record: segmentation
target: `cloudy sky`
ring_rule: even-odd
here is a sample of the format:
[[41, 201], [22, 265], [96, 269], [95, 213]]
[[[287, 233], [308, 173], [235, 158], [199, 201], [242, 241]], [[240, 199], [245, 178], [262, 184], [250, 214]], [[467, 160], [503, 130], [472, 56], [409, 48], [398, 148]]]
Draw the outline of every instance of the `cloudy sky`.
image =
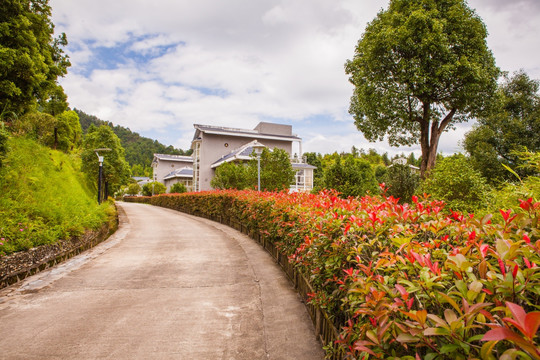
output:
[[[385, 143], [368, 143], [355, 128], [352, 118], [347, 111], [352, 89], [344, 72], [344, 62], [353, 56], [355, 46], [367, 23], [372, 20], [380, 9], [388, 6], [387, 0], [78, 0], [50, 0], [57, 33], [66, 32], [69, 43], [67, 50], [72, 62], [69, 74], [60, 81], [69, 97], [70, 106], [176, 147], [188, 150], [193, 134], [193, 123], [245, 128], [253, 128], [260, 120], [292, 124], [294, 132], [303, 138], [303, 150], [327, 153], [350, 150], [353, 145], [359, 148], [374, 148], [380, 152], [419, 152], [419, 147], [391, 148]], [[522, 68], [534, 79], [540, 79], [540, 0], [469, 0], [470, 7], [475, 9], [487, 26], [489, 32], [488, 43], [501, 70], [512, 72]], [[447, 154], [459, 151], [459, 143], [470, 124], [442, 136], [439, 150]]]

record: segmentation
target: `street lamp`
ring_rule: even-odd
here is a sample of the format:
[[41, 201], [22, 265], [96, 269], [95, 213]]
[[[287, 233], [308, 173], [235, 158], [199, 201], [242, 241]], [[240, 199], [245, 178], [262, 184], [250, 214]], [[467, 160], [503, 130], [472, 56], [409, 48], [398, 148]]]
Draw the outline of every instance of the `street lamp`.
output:
[[260, 161], [261, 155], [265, 146], [257, 141], [255, 141], [253, 145], [252, 144], [253, 151], [257, 157], [258, 167], [257, 165], [258, 177], [257, 189], [259, 192], [261, 188], [260, 181]]
[[94, 150], [98, 158], [99, 164], [98, 187], [98, 204], [101, 204], [101, 192], [102, 176], [102, 172], [104, 157], [99, 155], [99, 151], [111, 151], [111, 149], [109, 148], [99, 148]]

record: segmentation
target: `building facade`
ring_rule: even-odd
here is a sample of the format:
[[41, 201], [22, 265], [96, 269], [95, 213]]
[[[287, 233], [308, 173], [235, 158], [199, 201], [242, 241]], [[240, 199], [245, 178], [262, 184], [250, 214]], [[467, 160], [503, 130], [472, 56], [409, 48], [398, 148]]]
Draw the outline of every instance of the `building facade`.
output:
[[[291, 185], [291, 191], [310, 191], [313, 187], [313, 171], [316, 167], [303, 163], [300, 159], [302, 150], [300, 138], [292, 133], [292, 126], [280, 124], [261, 122], [253, 130], [194, 124], [195, 131], [191, 147], [193, 151], [192, 157], [172, 155], [155, 154], [152, 164], [154, 172], [154, 179], [166, 185], [168, 192], [173, 184], [181, 181], [189, 191], [203, 191], [212, 189], [210, 183], [214, 176], [216, 168], [224, 162], [233, 161], [248, 161], [253, 150], [253, 146], [264, 146], [270, 149], [278, 148], [284, 150], [290, 155], [293, 168], [296, 172], [296, 183]], [[299, 154], [292, 160], [293, 144], [297, 143]]]

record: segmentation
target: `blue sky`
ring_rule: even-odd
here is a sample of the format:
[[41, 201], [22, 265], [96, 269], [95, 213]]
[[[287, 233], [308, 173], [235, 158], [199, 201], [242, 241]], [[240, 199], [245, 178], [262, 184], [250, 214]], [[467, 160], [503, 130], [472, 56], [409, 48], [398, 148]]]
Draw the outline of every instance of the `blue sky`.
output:
[[[68, 95], [70, 106], [176, 147], [186, 149], [190, 146], [194, 123], [246, 128], [254, 128], [259, 121], [272, 121], [294, 125], [292, 130], [303, 139], [303, 150], [325, 153], [350, 150], [352, 146], [393, 154], [413, 151], [419, 155], [419, 147], [391, 148], [386, 142], [368, 143], [356, 128], [347, 111], [352, 90], [344, 70], [344, 63], [354, 55], [354, 48], [368, 21], [372, 20], [380, 9], [387, 7], [388, 0], [157, 0], [151, 2], [143, 0], [50, 0], [56, 32], [66, 32], [69, 43], [67, 50], [72, 62], [69, 74], [60, 81]], [[475, 9], [488, 27], [488, 43], [500, 68], [505, 71], [513, 72], [522, 68], [533, 78], [540, 80], [540, 0], [469, 0], [469, 6]], [[460, 151], [459, 144], [471, 123], [460, 125], [456, 130], [442, 135], [439, 150], [447, 154]]]

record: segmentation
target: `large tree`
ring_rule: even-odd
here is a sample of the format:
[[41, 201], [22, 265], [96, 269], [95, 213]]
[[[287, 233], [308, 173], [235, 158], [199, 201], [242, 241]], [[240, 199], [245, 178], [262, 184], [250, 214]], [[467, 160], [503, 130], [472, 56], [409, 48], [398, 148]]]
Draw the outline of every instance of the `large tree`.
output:
[[12, 111], [21, 115], [34, 105], [39, 104], [43, 109], [52, 111], [53, 116], [66, 110], [66, 97], [62, 89], [56, 82], [58, 77], [65, 75], [70, 64], [67, 56], [63, 52], [62, 47], [67, 45], [66, 35], [62, 34], [54, 39], [54, 26], [51, 20], [51, 8], [48, 4], [48, 0], [3, 0], [0, 9], [0, 111]]
[[422, 152], [421, 176], [434, 166], [440, 137], [443, 132], [479, 113], [487, 104], [487, 99], [494, 93], [499, 70], [495, 64], [494, 58], [486, 43], [487, 30], [482, 21], [464, 0], [391, 0], [388, 9], [381, 11], [367, 27], [356, 48], [354, 59], [346, 62], [346, 73], [350, 75], [349, 81], [355, 86], [349, 111], [353, 116], [357, 127], [369, 141], [383, 140], [386, 136], [391, 146], [420, 144]]
[[478, 118], [478, 124], [466, 136], [463, 144], [465, 149], [471, 156], [476, 167], [490, 182], [494, 183], [504, 180], [511, 180], [513, 176], [510, 172], [504, 169], [503, 164], [512, 168], [521, 176], [527, 176], [534, 172], [529, 169], [520, 167], [522, 164], [516, 151], [521, 151], [525, 148], [534, 152], [540, 151], [540, 108], [539, 81], [530, 79], [526, 72], [520, 71], [510, 77], [506, 75], [494, 98], [494, 103], [489, 112]]

